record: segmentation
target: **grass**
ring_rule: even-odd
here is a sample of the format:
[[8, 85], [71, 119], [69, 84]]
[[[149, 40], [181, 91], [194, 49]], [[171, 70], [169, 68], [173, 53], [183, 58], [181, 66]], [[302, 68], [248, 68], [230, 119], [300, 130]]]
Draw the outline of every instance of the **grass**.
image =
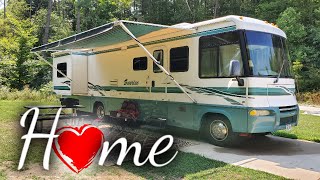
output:
[[51, 85], [48, 85], [46, 86], [45, 86], [39, 90], [36, 90], [30, 89], [26, 87], [25, 88], [21, 90], [11, 89], [7, 87], [3, 86], [0, 86], [0, 100], [23, 101], [27, 101], [31, 99], [34, 101], [41, 102], [51, 102], [53, 101], [58, 102], [58, 98], [61, 96], [55, 94], [52, 90], [53, 88], [52, 89]]
[[7, 177], [5, 173], [5, 171], [4, 173], [1, 169], [0, 174], [0, 180], [8, 179], [7, 178]]
[[300, 114], [299, 120], [298, 122], [298, 126], [294, 127], [293, 127], [291, 131], [281, 130], [282, 131], [277, 131], [272, 135], [294, 139], [300, 139], [312, 141], [320, 143], [320, 116], [319, 116]]
[[[20, 118], [20, 114], [22, 114], [25, 110], [22, 106], [30, 105], [51, 104], [55, 104], [55, 102], [40, 102], [42, 103], [31, 101], [0, 101], [0, 113], [1, 111], [0, 120], [0, 145], [1, 143], [0, 152], [0, 163], [7, 161], [12, 161], [16, 163], [18, 162], [23, 144], [23, 141], [21, 140], [22, 132], [22, 128], [19, 122]], [[46, 140], [41, 140], [33, 140], [30, 146], [29, 152], [33, 152], [44, 151], [45, 144]], [[42, 162], [42, 153], [29, 153], [27, 157], [27, 162]]]
[[[246, 168], [231, 165], [223, 162], [211, 160], [201, 156], [190, 153], [179, 152], [175, 159], [168, 165], [160, 168], [155, 168], [149, 164], [139, 167], [134, 166], [131, 162], [129, 163], [124, 163], [121, 167], [128, 171], [147, 179], [194, 179], [285, 179], [285, 178], [274, 175], [267, 173]], [[170, 159], [171, 155], [169, 158], [164, 159]]]

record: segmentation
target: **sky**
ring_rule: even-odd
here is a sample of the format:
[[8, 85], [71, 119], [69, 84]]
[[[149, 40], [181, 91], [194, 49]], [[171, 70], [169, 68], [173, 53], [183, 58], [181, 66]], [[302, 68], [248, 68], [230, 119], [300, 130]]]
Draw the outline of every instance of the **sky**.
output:
[[0, 9], [3, 9], [3, 0], [0, 0]]

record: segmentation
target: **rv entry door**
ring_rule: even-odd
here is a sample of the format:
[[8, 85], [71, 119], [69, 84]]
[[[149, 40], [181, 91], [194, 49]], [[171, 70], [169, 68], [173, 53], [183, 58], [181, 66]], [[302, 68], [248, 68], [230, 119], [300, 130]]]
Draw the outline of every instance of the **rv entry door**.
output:
[[[153, 117], [158, 119], [159, 120], [165, 121], [167, 118], [168, 113], [167, 98], [167, 86], [169, 81], [170, 81], [167, 75], [150, 59], [152, 63], [152, 67], [150, 70], [150, 77], [151, 85], [150, 94], [154, 104], [153, 107], [154, 108], [153, 113]], [[168, 52], [165, 46], [158, 46], [160, 47], [155, 47], [150, 50], [152, 54], [160, 63], [165, 69], [168, 69]]]
[[[168, 76], [153, 62], [152, 61], [152, 66], [150, 75], [151, 85], [151, 93], [156, 93], [160, 95], [162, 99], [166, 101], [167, 85], [169, 82]], [[153, 55], [160, 63], [165, 69], [168, 69], [168, 53], [167, 49], [163, 46], [158, 46], [160, 47], [154, 47], [151, 52]]]

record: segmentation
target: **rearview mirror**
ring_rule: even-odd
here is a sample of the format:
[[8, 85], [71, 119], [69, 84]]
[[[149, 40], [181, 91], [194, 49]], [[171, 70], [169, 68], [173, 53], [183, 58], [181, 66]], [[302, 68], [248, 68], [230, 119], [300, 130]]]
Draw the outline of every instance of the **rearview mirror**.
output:
[[229, 71], [229, 75], [233, 77], [240, 76], [241, 74], [241, 66], [239, 60], [231, 60], [230, 62]]

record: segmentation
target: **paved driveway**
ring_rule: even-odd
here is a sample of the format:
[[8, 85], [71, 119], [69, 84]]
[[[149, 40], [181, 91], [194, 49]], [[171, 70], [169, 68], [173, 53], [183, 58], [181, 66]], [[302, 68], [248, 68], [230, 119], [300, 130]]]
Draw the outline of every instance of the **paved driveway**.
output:
[[304, 111], [304, 114], [309, 114], [313, 115], [320, 116], [320, 107], [311, 106], [305, 105], [299, 105], [300, 110]]
[[260, 137], [249, 141], [237, 148], [227, 148], [219, 147], [203, 142], [199, 142], [195, 145], [181, 148], [181, 151], [190, 152], [204, 156], [208, 158], [222, 161], [228, 163], [241, 166], [264, 171], [294, 179], [320, 179], [320, 144], [311, 142], [283, 138], [271, 136], [264, 137]]

